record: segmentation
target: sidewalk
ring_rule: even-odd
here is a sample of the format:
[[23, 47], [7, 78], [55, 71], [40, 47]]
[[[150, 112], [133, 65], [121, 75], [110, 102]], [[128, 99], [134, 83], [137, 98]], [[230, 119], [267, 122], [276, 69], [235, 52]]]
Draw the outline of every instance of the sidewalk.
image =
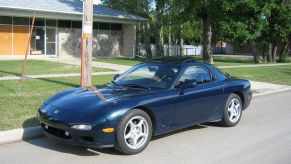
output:
[[229, 66], [218, 66], [218, 68], [244, 68], [259, 67], [267, 67], [280, 66], [287, 65], [291, 65], [291, 63], [279, 63], [277, 64], [255, 64], [243, 65]]
[[[58, 57], [43, 55], [30, 55], [29, 54], [28, 59], [38, 60], [42, 60], [56, 62], [68, 64], [79, 65], [81, 64], [81, 60], [80, 58], [68, 57]], [[118, 64], [114, 64], [101, 62], [92, 61], [92, 67], [107, 68], [116, 70], [119, 72], [124, 72], [130, 68], [132, 67]], [[2, 55], [0, 59], [1, 60], [23, 60], [24, 58], [23, 56], [11, 55]], [[98, 58], [97, 59], [98, 61]]]
[[[26, 74], [25, 79], [35, 79], [46, 78], [50, 78], [67, 77], [76, 77], [80, 76], [80, 73], [68, 73], [66, 74], [51, 74], [35, 75], [27, 75]], [[98, 72], [92, 73], [93, 76], [98, 75], [111, 75], [118, 74], [122, 73], [117, 71], [113, 72], [112, 71], [108, 72]], [[20, 76], [6, 76], [4, 77], [0, 77], [0, 81], [17, 80], [21, 79], [20, 78]]]
[[255, 81], [250, 81], [251, 83], [251, 88], [253, 92], [253, 95], [256, 96], [260, 96], [270, 94], [286, 91], [291, 91], [291, 86], [275, 84], [268, 83]]

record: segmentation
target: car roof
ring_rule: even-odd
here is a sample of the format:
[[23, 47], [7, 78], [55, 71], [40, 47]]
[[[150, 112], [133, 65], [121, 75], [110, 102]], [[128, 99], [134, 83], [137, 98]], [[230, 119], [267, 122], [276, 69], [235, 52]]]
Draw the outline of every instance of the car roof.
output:
[[174, 64], [192, 63], [202, 63], [197, 61], [191, 57], [163, 57], [161, 58], [157, 58], [148, 60], [145, 62], [143, 63], [159, 63]]

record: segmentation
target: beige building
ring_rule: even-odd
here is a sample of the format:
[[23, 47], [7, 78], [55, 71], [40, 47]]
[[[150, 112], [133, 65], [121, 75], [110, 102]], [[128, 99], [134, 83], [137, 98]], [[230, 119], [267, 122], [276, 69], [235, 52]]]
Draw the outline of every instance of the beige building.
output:
[[[2, 55], [23, 55], [26, 53], [27, 45], [29, 46], [29, 53], [32, 55], [70, 56], [80, 57], [81, 51], [82, 17], [83, 4], [82, 1], [78, 0], [0, 0], [0, 59]], [[146, 19], [138, 16], [115, 10], [99, 5], [94, 5], [93, 41], [93, 57], [102, 56], [115, 57], [120, 56], [133, 57], [135, 54], [136, 32], [136, 24], [141, 21], [146, 21]], [[29, 43], [29, 32], [32, 27], [32, 19], [34, 11], [36, 11], [36, 19], [30, 43]]]

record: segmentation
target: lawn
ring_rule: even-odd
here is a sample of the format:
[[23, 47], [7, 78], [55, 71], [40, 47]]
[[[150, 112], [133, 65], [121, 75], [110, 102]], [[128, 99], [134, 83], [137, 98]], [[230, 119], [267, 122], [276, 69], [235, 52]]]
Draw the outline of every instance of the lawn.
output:
[[[214, 65], [218, 66], [222, 66], [239, 65], [254, 64], [252, 58], [244, 57], [230, 57], [214, 56]], [[93, 59], [96, 61], [108, 63], [119, 64], [132, 66], [137, 64], [141, 62], [147, 61], [147, 59], [145, 58], [138, 58], [134, 59], [128, 58], [123, 58], [119, 57], [121, 58], [99, 58]], [[188, 59], [193, 59], [198, 61], [202, 61], [202, 56], [200, 55], [192, 57], [187, 56], [179, 57], [174, 57], [180, 60], [181, 58]], [[174, 58], [173, 57], [169, 57], [172, 58]]]
[[[71, 73], [79, 73], [80, 71], [80, 67], [76, 65], [65, 64], [56, 62], [45, 61], [37, 60], [28, 60], [27, 64], [26, 75], [43, 74], [52, 74]], [[0, 77], [7, 76], [12, 76], [19, 75], [21, 74], [23, 61], [21, 60], [12, 60], [10, 61], [0, 61]], [[113, 70], [101, 68], [93, 68], [93, 72], [98, 72], [111, 71]]]
[[[50, 96], [60, 91], [74, 87], [78, 87], [79, 83], [79, 77], [67, 77], [65, 78], [59, 78], [37, 79], [32, 79], [26, 80], [22, 89], [19, 93], [16, 93], [16, 90], [18, 82], [17, 80], [11, 81], [0, 81], [0, 131], [5, 130], [16, 128], [32, 126], [38, 124], [36, 117], [35, 119], [37, 109], [41, 104], [46, 99]], [[94, 76], [92, 80], [94, 84], [101, 84], [106, 83], [112, 80], [114, 76], [108, 75], [102, 76]]]
[[291, 85], [291, 65], [286, 65], [282, 66], [275, 66], [263, 67], [243, 68], [226, 68], [222, 70], [224, 70], [233, 76], [235, 76], [243, 78], [250, 80], [265, 82], [273, 83], [278, 84]]

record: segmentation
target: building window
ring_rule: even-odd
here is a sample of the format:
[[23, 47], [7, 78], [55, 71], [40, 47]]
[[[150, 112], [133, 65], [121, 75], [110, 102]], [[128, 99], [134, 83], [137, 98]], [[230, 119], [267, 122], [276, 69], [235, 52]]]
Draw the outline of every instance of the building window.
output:
[[118, 31], [122, 31], [122, 24], [111, 24], [111, 30]]
[[67, 20], [59, 20], [58, 23], [58, 27], [65, 28], [71, 28], [71, 21]]
[[82, 22], [80, 21], [72, 21], [72, 28], [82, 28]]
[[13, 25], [29, 25], [29, 18], [15, 17], [13, 17]]
[[46, 19], [46, 26], [56, 27], [57, 25], [57, 21], [56, 20], [52, 20]]
[[[35, 26], [45, 26], [45, 20], [43, 19], [35, 19]], [[31, 25], [32, 23], [32, 18], [31, 20]]]
[[93, 29], [94, 29], [98, 30], [99, 26], [99, 23], [97, 22], [93, 22]]
[[104, 30], [110, 30], [110, 24], [108, 23], [99, 23], [99, 28], [97, 29]]
[[4, 16], [0, 16], [0, 24], [12, 24], [12, 17]]

